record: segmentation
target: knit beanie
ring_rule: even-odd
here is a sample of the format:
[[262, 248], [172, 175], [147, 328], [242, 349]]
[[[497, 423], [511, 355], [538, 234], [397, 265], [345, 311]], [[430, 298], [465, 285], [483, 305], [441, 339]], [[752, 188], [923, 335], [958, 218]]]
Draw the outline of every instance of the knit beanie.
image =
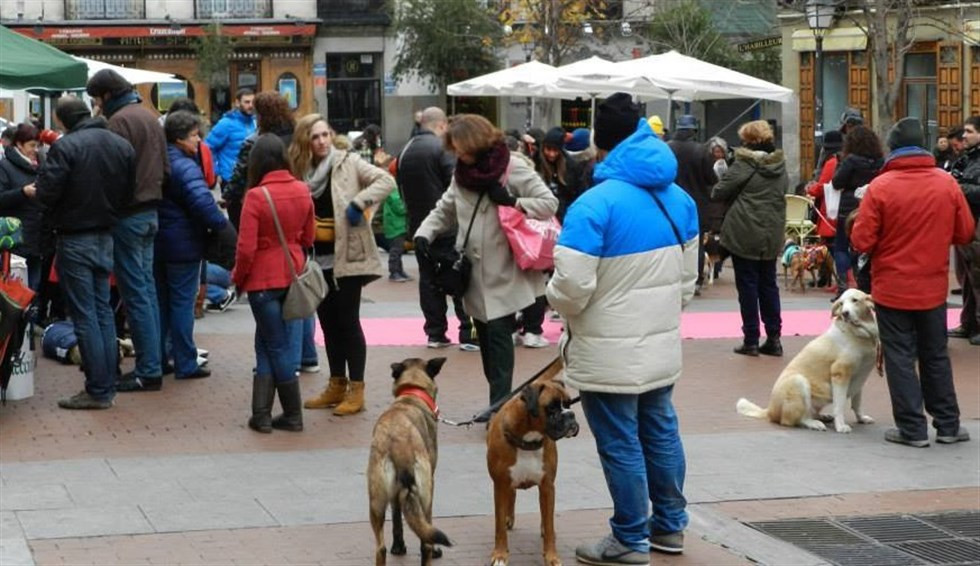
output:
[[565, 130], [561, 127], [554, 127], [546, 133], [542, 141], [542, 146], [548, 146], [562, 148], [565, 142]]
[[887, 145], [891, 151], [903, 147], [910, 147], [912, 146], [924, 148], [924, 135], [922, 125], [918, 118], [912, 117], [907, 117], [900, 120], [892, 127], [887, 136]]
[[843, 146], [843, 136], [841, 132], [837, 130], [832, 130], [824, 132], [823, 143], [823, 148], [829, 153], [835, 153], [841, 150]]
[[620, 92], [612, 95], [598, 106], [595, 121], [594, 144], [598, 149], [611, 150], [619, 143], [634, 133], [639, 119], [639, 107], [632, 100], [631, 95]]
[[585, 150], [589, 147], [591, 134], [590, 130], [586, 128], [578, 128], [573, 131], [569, 140], [566, 142], [565, 149], [570, 152], [577, 152]]
[[658, 115], [653, 115], [648, 119], [648, 123], [653, 131], [658, 137], [663, 138], [664, 134], [664, 128], [662, 120]]

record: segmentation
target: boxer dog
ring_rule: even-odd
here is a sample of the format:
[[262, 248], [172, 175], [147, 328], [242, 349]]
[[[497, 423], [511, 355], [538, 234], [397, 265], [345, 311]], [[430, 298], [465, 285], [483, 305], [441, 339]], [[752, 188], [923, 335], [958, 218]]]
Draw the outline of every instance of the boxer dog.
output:
[[487, 464], [494, 488], [495, 522], [495, 546], [491, 558], [491, 566], [507, 566], [509, 557], [507, 530], [514, 526], [516, 490], [538, 486], [543, 542], [544, 565], [559, 566], [561, 561], [557, 551], [554, 525], [555, 481], [557, 466], [556, 440], [577, 435], [579, 427], [573, 412], [566, 408], [569, 398], [562, 381], [557, 378], [562, 368], [562, 360], [556, 359], [540, 377], [527, 385], [516, 395], [503, 405], [490, 421], [487, 437]]
[[386, 552], [383, 529], [387, 507], [392, 507], [393, 541], [390, 552], [394, 555], [404, 555], [406, 551], [403, 535], [402, 516], [421, 541], [422, 565], [426, 566], [442, 554], [434, 545], [451, 546], [451, 542], [444, 533], [432, 525], [432, 502], [437, 454], [437, 427], [438, 409], [435, 403], [437, 389], [434, 380], [447, 358], [422, 359], [412, 358], [391, 365], [395, 400], [379, 418], [374, 429], [367, 471], [370, 521], [376, 540], [375, 566], [386, 565]]

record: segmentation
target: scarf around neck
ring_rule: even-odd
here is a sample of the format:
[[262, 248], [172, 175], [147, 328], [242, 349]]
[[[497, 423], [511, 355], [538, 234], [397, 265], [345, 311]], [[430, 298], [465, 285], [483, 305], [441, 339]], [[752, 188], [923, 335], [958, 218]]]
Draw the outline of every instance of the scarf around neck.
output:
[[457, 162], [454, 174], [454, 178], [459, 186], [477, 192], [484, 192], [495, 183], [499, 181], [506, 170], [510, 159], [510, 153], [505, 143], [501, 140], [479, 156], [475, 164], [467, 164], [461, 161]]
[[328, 188], [331, 174], [331, 170], [335, 152], [332, 148], [327, 156], [323, 158], [316, 167], [305, 179], [310, 189], [312, 197], [316, 201]]
[[105, 103], [103, 110], [106, 117], [109, 118], [119, 110], [127, 105], [141, 102], [140, 96], [134, 91], [130, 91], [127, 93], [123, 94], [111, 99]]

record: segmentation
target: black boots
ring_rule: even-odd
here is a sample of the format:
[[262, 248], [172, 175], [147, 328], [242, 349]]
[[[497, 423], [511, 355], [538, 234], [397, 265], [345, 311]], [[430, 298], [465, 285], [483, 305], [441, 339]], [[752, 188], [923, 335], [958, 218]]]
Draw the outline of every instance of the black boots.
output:
[[259, 376], [255, 375], [253, 379], [252, 406], [252, 415], [248, 422], [249, 428], [258, 432], [265, 433], [272, 433], [272, 421], [271, 412], [275, 394], [275, 387], [271, 376]]
[[280, 430], [292, 431], [297, 432], [303, 430], [302, 413], [302, 404], [299, 381], [300, 380], [296, 379], [287, 383], [279, 383], [275, 384], [275, 388], [278, 393], [280, 403], [283, 409], [283, 413], [272, 419], [271, 427]]
[[774, 337], [767, 337], [766, 341], [758, 349], [759, 353], [770, 356], [781, 357], [783, 354], [783, 350], [779, 336]]

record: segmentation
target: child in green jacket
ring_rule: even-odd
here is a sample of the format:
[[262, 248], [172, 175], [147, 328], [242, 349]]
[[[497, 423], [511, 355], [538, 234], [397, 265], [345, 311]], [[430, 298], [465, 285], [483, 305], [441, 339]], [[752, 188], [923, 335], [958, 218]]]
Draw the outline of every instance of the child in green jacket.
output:
[[407, 236], [406, 217], [406, 208], [397, 187], [389, 195], [383, 203], [383, 227], [384, 235], [388, 242], [388, 259], [389, 279], [394, 282], [407, 282], [413, 279], [404, 272], [402, 257]]

